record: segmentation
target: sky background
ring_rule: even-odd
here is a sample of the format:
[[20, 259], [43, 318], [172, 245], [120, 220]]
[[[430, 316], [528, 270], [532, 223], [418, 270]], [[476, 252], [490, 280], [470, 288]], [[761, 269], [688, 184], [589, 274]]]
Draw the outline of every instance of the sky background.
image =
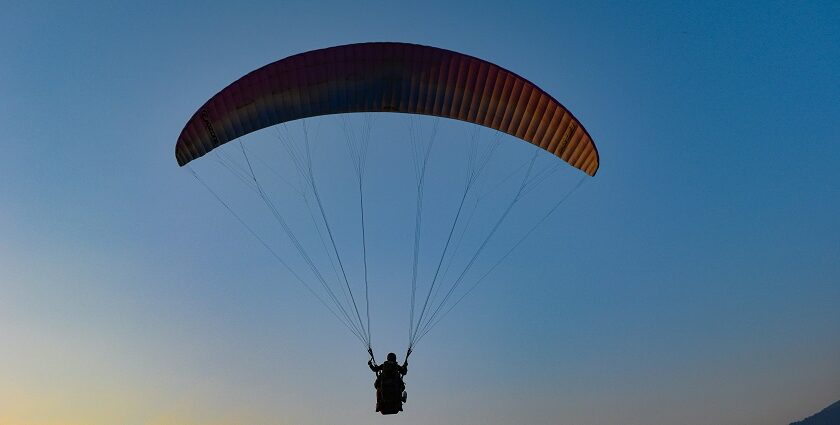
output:
[[[0, 419], [1, 425], [102, 424], [431, 424], [786, 424], [815, 412], [840, 398], [840, 71], [840, 4], [833, 2], [638, 3], [484, 2], [182, 2], [67, 3], [4, 2], [0, 16]], [[247, 72], [288, 55], [323, 47], [365, 41], [403, 41], [442, 47], [480, 57], [517, 72], [555, 96], [582, 121], [600, 148], [601, 168], [559, 211], [421, 343], [411, 360], [407, 412], [391, 418], [374, 414], [372, 379], [358, 342], [284, 271], [174, 159], [174, 141], [193, 112], [214, 93]], [[377, 262], [374, 347], [378, 354], [404, 350], [408, 300], [388, 291], [406, 287], [409, 262]]]

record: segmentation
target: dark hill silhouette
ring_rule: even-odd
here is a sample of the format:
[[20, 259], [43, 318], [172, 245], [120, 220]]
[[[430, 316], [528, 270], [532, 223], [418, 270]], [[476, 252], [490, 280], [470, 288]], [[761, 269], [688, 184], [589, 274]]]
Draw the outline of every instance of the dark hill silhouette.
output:
[[791, 423], [790, 425], [840, 425], [840, 400], [827, 407], [818, 413], [800, 421]]

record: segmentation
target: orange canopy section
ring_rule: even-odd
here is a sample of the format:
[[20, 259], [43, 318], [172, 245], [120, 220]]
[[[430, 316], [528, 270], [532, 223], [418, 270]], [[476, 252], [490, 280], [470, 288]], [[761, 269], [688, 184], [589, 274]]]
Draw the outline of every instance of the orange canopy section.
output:
[[228, 86], [207, 101], [190, 119], [179, 136], [176, 147], [176, 160], [182, 166], [223, 144], [259, 129], [294, 120], [323, 115], [359, 112], [395, 112], [428, 115], [461, 120], [504, 132], [540, 147], [592, 176], [599, 168], [599, 156], [590, 135], [576, 118], [554, 98], [529, 81], [505, 69], [484, 60], [440, 48], [403, 43], [378, 42], [339, 46], [302, 53], [271, 63], [248, 74]]

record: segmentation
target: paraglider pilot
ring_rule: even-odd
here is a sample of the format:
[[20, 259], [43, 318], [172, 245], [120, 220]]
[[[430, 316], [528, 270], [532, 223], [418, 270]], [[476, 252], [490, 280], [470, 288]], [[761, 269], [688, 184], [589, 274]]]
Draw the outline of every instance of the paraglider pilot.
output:
[[[377, 394], [377, 406], [376, 411], [381, 411], [383, 401], [389, 402], [394, 398], [389, 394], [384, 393], [392, 393], [400, 394], [398, 399], [400, 404], [406, 401], [405, 385], [402, 377], [407, 374], [407, 357], [402, 365], [397, 363], [397, 358], [395, 353], [389, 353], [385, 362], [380, 365], [376, 365], [373, 359], [368, 361], [368, 365], [372, 371], [376, 373], [377, 377], [374, 384]], [[400, 406], [399, 410], [402, 410]]]

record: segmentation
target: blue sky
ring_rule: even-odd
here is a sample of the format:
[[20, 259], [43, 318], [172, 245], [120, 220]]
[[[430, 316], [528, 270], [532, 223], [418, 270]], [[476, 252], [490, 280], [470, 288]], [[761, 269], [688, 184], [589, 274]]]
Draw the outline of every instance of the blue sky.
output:
[[[643, 3], [473, 2], [309, 2], [73, 4], [27, 2], [3, 6], [0, 29], [0, 303], [0, 423], [7, 424], [286, 424], [357, 424], [375, 422], [493, 424], [784, 424], [812, 413], [840, 397], [840, 219], [840, 103], [840, 7], [834, 2]], [[601, 168], [557, 214], [424, 340], [411, 362], [408, 411], [394, 419], [373, 415], [371, 377], [357, 342], [276, 265], [274, 261], [174, 159], [174, 143], [187, 118], [211, 95], [248, 71], [288, 55], [313, 49], [362, 41], [404, 41], [443, 47], [487, 59], [528, 78], [563, 102], [583, 122], [600, 148]], [[374, 343], [378, 353], [404, 349], [407, 301], [384, 276], [406, 276], [410, 263], [379, 261]], [[383, 133], [405, 121], [389, 118], [380, 123]], [[272, 138], [267, 131], [245, 141], [257, 145]]]

